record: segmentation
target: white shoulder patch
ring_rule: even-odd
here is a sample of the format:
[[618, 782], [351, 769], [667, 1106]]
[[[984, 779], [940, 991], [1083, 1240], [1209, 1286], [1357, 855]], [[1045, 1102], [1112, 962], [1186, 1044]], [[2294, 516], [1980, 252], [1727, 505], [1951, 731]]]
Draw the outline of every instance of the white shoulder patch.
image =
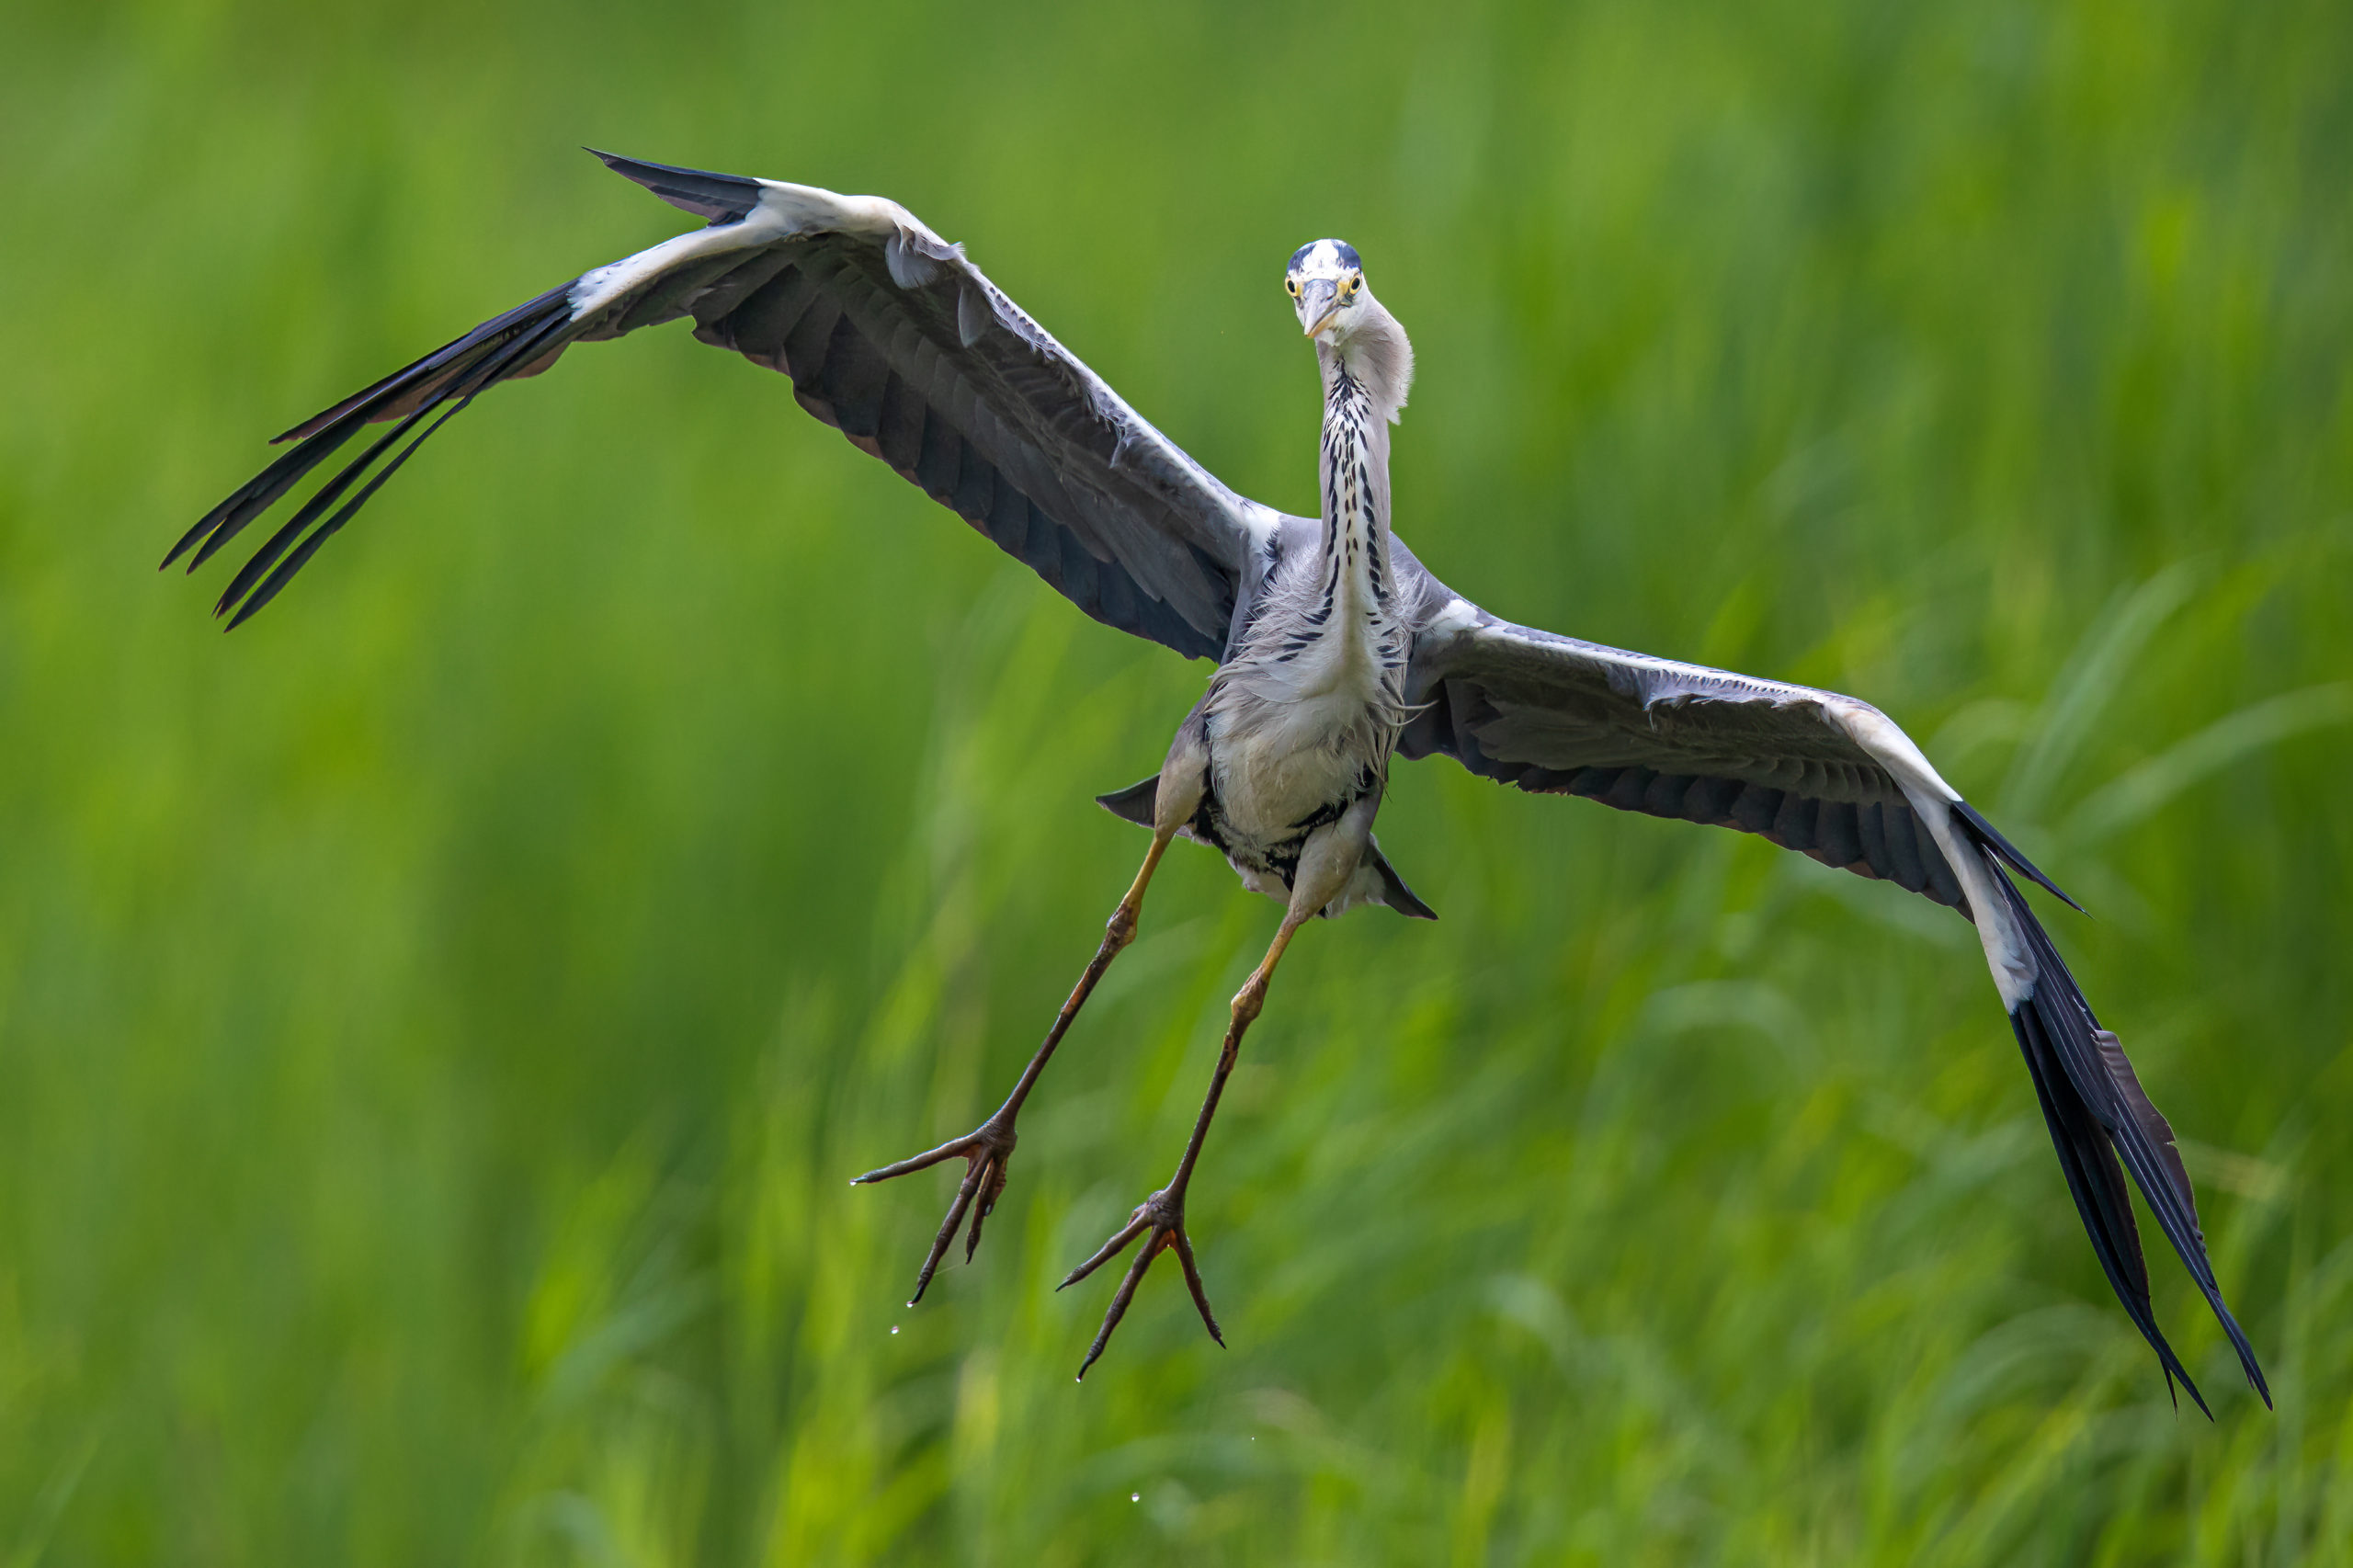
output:
[[569, 296], [574, 321], [595, 312], [653, 278], [690, 261], [733, 250], [764, 246], [790, 233], [767, 209], [766, 199], [740, 222], [693, 230], [630, 256], [586, 272], [574, 285]]
[[1948, 802], [1960, 800], [1960, 793], [1944, 781], [1910, 737], [1878, 710], [1854, 699], [1823, 692], [1822, 704], [1856, 743], [1890, 770], [1908, 794], [1923, 793]]

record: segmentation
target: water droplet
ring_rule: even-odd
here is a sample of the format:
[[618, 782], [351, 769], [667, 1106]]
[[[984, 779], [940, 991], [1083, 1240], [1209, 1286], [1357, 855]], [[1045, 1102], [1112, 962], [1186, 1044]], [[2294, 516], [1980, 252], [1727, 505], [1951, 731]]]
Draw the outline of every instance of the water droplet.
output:
[[900, 1329], [899, 1325], [894, 1324], [891, 1326], [890, 1333], [893, 1335], [900, 1334]]
[[1131, 1493], [1131, 1503], [1140, 1502], [1140, 1492], [1138, 1493]]

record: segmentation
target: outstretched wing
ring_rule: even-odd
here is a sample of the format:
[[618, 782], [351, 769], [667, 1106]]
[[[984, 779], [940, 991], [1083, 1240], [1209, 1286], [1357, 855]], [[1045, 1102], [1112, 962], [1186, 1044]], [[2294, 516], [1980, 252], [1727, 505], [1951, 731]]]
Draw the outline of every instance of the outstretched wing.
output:
[[568, 347], [691, 316], [699, 338], [789, 375], [801, 404], [956, 512], [1097, 620], [1199, 657], [1222, 652], [1238, 597], [1252, 580], [1279, 520], [1272, 511], [1235, 494], [1151, 426], [949, 244], [896, 203], [799, 186], [678, 169], [597, 153], [609, 165], [710, 224], [585, 275], [491, 321], [286, 433], [292, 449], [198, 522], [166, 557], [201, 564], [370, 423], [397, 422], [310, 496], [239, 571], [216, 608], [235, 626], [265, 606], [436, 429], [488, 387], [545, 371]]
[[1506, 623], [1430, 582], [1421, 592], [1431, 611], [1417, 635], [1407, 699], [1424, 705], [1399, 742], [1405, 756], [1449, 753], [1472, 771], [1532, 791], [1580, 795], [1618, 808], [1748, 831], [1844, 870], [1887, 881], [1958, 909], [1974, 922], [2033, 1081], [2070, 1189], [2111, 1287], [2165, 1368], [2206, 1408], [2193, 1382], [2157, 1326], [2125, 1176], [2128, 1172], [2230, 1337], [2252, 1385], [2269, 1402], [2261, 1369], [2218, 1290], [2171, 1128], [2147, 1097], [2114, 1035], [2104, 1029], [2007, 872], [2013, 869], [2070, 901], [1942, 779], [1909, 738], [1875, 708], [1848, 697], [1630, 653]]

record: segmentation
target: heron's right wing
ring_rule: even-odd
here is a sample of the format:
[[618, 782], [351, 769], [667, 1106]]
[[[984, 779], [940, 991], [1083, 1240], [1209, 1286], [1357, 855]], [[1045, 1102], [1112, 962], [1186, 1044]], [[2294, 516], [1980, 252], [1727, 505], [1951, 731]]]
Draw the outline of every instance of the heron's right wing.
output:
[[1148, 423], [948, 244], [896, 203], [800, 186], [679, 169], [600, 154], [609, 165], [710, 225], [588, 273], [490, 322], [286, 433], [294, 448], [207, 515], [174, 548], [199, 565], [370, 422], [400, 422], [317, 491], [242, 568], [217, 606], [235, 625], [265, 606], [434, 429], [487, 387], [544, 371], [566, 347], [691, 315], [698, 337], [790, 376], [801, 404], [953, 510], [1097, 619], [1198, 657], [1222, 653], [1236, 608], [1262, 576], [1279, 519], [1269, 509], [1235, 494]]

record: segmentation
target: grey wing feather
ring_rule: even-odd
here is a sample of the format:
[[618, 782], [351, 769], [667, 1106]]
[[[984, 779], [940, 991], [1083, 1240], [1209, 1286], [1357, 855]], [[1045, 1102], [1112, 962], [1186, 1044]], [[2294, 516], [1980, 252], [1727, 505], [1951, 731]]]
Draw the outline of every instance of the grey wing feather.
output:
[[407, 421], [331, 479], [256, 555], [218, 607], [239, 622], [267, 603], [425, 437], [383, 460], [392, 442], [436, 407], [452, 413], [489, 386], [545, 371], [567, 347], [691, 316], [698, 337], [789, 375], [801, 404], [957, 513], [1097, 619], [1196, 656], [1219, 656], [1271, 549], [1280, 518], [1225, 487], [1148, 423], [949, 245], [894, 202], [645, 163], [598, 153], [609, 165], [711, 225], [591, 272], [483, 326], [286, 433], [296, 448], [202, 518], [171, 552], [206, 560], [369, 422]]
[[1885, 761], [1862, 745], [1830, 709], [1865, 706], [1831, 693], [1651, 657], [1504, 622], [1456, 597], [1417, 638], [1407, 699], [1424, 706], [1399, 742], [1408, 757], [1445, 752], [1475, 772], [1530, 791], [1577, 795], [1624, 810], [1744, 830], [1862, 877], [1886, 879], [1949, 906], [1965, 907], [1964, 892], [1937, 840]]

